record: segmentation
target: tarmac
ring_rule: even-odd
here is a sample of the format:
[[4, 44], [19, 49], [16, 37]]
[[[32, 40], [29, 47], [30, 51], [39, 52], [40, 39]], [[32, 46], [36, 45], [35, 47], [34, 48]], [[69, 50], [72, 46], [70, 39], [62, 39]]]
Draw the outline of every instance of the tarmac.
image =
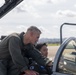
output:
[[48, 46], [48, 58], [51, 58], [49, 59], [53, 61], [55, 57], [57, 51], [59, 47], [60, 46]]

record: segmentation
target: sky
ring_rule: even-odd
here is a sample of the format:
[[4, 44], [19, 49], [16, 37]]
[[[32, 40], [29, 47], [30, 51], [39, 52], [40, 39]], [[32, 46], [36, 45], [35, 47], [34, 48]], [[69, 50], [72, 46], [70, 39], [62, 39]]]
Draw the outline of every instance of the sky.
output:
[[[42, 32], [41, 36], [39, 37], [42, 38], [60, 38], [60, 26], [64, 23], [76, 23], [76, 0], [25, 0], [21, 3], [15, 8], [7, 14], [2, 18], [0, 20], [0, 35], [5, 35], [9, 34], [13, 32], [19, 32], [19, 33], [23, 31], [26, 32], [27, 28], [33, 25], [33, 26], [37, 26]], [[63, 37], [71, 37], [76, 36], [76, 26], [67, 26], [67, 25], [63, 27]], [[0, 6], [3, 5], [4, 1], [5, 0], [1, 0], [0, 2]]]

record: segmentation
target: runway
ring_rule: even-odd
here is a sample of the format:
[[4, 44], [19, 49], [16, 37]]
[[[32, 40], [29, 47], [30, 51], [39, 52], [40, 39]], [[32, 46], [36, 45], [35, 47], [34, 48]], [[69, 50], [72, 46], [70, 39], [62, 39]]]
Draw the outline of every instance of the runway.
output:
[[59, 47], [60, 46], [48, 46], [48, 57], [52, 60], [54, 60], [54, 58]]

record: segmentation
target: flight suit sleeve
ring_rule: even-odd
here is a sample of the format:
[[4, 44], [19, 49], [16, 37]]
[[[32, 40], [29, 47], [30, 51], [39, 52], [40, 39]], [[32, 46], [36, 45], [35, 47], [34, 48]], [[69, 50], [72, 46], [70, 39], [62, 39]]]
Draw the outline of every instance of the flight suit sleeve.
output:
[[26, 54], [27, 53], [29, 57], [33, 58], [38, 64], [45, 66], [49, 65], [47, 64], [51, 62], [49, 59], [43, 56], [42, 55], [39, 51], [40, 50], [38, 50], [34, 47], [33, 47], [30, 45], [29, 44], [27, 48], [25, 45]]
[[27, 64], [27, 60], [24, 60], [24, 58], [21, 53], [20, 43], [21, 43], [19, 38], [14, 36], [10, 38], [9, 43], [9, 51], [13, 61], [16, 66], [20, 69], [21, 69], [22, 73], [23, 71], [28, 69]]

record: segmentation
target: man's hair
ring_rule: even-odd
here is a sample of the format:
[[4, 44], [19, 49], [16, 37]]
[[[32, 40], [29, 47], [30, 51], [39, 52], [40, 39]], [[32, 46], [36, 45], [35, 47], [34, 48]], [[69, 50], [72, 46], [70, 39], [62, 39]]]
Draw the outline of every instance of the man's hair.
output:
[[36, 50], [37, 48], [40, 52], [40, 50], [43, 46], [47, 46], [47, 44], [45, 43], [41, 43], [36, 45]]
[[36, 32], [36, 31], [40, 33], [41, 35], [41, 30], [39, 29], [35, 26], [31, 26], [26, 30], [29, 31]]

